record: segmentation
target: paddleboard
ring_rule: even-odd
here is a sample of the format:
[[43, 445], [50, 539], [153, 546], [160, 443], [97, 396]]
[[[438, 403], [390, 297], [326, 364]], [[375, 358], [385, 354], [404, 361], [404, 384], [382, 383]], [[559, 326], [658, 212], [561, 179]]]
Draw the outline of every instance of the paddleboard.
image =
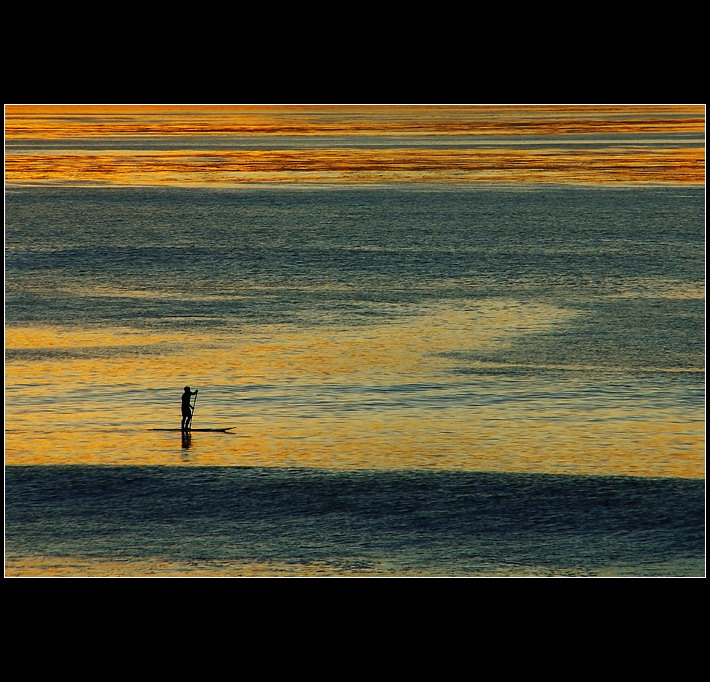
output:
[[192, 433], [193, 432], [220, 432], [225, 433], [236, 427], [228, 427], [224, 428], [190, 428], [186, 430], [179, 428], [155, 428], [150, 430], [163, 431], [167, 431], [180, 432], [180, 431]]

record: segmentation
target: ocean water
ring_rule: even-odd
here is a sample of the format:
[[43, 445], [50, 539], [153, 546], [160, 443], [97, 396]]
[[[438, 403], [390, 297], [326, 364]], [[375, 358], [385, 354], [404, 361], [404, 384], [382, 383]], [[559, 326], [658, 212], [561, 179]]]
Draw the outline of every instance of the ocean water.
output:
[[[235, 138], [162, 137], [11, 142], [8, 164], [34, 176], [6, 185], [6, 347], [5, 352], [6, 574], [24, 576], [565, 576], [698, 576], [704, 573], [704, 187], [698, 183], [498, 182], [455, 181], [460, 157], [447, 155], [446, 182], [431, 180], [434, 155], [447, 140], [409, 137], [405, 145], [427, 150], [427, 161], [407, 159], [401, 137], [343, 137], [325, 167], [333, 138], [251, 138], [236, 145], [254, 167], [229, 167], [214, 181], [211, 154], [235, 148]], [[356, 180], [340, 178], [347, 148], [404, 160], [391, 178], [365, 176], [374, 158], [360, 159]], [[596, 138], [517, 139], [515, 151], [543, 148], [557, 160], [572, 147], [607, 148]], [[159, 431], [180, 426], [180, 397], [185, 384], [198, 389], [193, 427], [234, 427], [230, 433]], [[488, 137], [485, 141], [458, 138], [456, 151], [489, 146], [509, 162], [511, 137]], [[76, 157], [90, 181], [51, 177], [52, 162], [67, 172]], [[162, 170], [134, 165], [139, 154], [159, 154]], [[645, 134], [645, 142], [662, 151], [679, 139]], [[614, 149], [636, 150], [640, 139], [631, 135], [614, 139]], [[130, 167], [131, 176], [97, 180], [105, 163], [113, 174]], [[314, 157], [248, 156], [317, 150]], [[189, 160], [169, 167], [176, 149], [189, 149]], [[305, 164], [298, 182], [289, 177], [291, 162]], [[174, 171], [173, 182], [144, 180]]]
[[[616, 569], [645, 571], [701, 556], [698, 504], [703, 473], [703, 273], [702, 230], [703, 191], [685, 188], [476, 187], [115, 188], [18, 188], [7, 191], [6, 320], [6, 453], [8, 489], [8, 555], [38, 555], [50, 567], [68, 557], [88, 575], [106, 560], [115, 574], [131, 556], [146, 574], [234, 571], [238, 574], [479, 574], [586, 575]], [[194, 427], [235, 426], [233, 434], [153, 432], [179, 424], [179, 395], [187, 384], [199, 389]], [[636, 525], [649, 509], [670, 506], [656, 540]], [[626, 489], [637, 507], [608, 526], [608, 499], [626, 499]], [[607, 534], [601, 556], [590, 559], [587, 537]], [[566, 501], [550, 513], [550, 486]], [[253, 515], [261, 519], [244, 540], [242, 527]], [[526, 505], [511, 510], [499, 500], [521, 497]], [[322, 532], [325, 547], [307, 549]], [[538, 534], [528, 532], [539, 513]], [[151, 559], [168, 568], [143, 566]]]
[[576, 577], [702, 576], [704, 481], [689, 479], [405, 470], [392, 471], [319, 469], [307, 467], [155, 466], [60, 466], [10, 466], [6, 473], [8, 520], [7, 572], [11, 574], [55, 576], [236, 577]]

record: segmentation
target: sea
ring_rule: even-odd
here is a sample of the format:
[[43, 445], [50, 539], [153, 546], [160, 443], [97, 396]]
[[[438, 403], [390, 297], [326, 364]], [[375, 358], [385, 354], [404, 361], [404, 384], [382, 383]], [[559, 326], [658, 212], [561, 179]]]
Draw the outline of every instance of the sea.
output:
[[[702, 148], [702, 135], [595, 134], [464, 138], [356, 134], [281, 135], [261, 131], [218, 136], [172, 135], [52, 137], [44, 129], [6, 142], [5, 235], [5, 576], [40, 578], [585, 578], [704, 577], [704, 183], [593, 178], [528, 173], [524, 182], [510, 175], [510, 156], [543, 147], [550, 158], [604, 149], [663, 152], [671, 146]], [[180, 432], [180, 399], [185, 385], [194, 391], [193, 433]], [[500, 175], [474, 175], [482, 148], [497, 153]], [[220, 174], [213, 155], [226, 154], [248, 157], [248, 166]], [[176, 171], [175, 151], [189, 150]], [[462, 153], [471, 159], [460, 177]]]

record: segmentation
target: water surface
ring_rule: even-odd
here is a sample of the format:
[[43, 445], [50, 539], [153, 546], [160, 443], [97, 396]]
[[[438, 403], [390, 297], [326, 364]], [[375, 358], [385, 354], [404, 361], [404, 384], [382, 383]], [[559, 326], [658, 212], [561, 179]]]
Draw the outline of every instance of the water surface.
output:
[[[704, 113], [700, 107], [138, 108], [8, 108], [6, 119], [6, 456], [8, 490], [8, 566], [15, 575], [142, 575], [697, 575], [704, 548], [695, 513], [704, 476]], [[235, 428], [231, 434], [155, 431], [179, 425], [179, 397], [186, 384], [199, 389], [194, 426]], [[561, 505], [554, 513], [547, 508], [557, 494]]]

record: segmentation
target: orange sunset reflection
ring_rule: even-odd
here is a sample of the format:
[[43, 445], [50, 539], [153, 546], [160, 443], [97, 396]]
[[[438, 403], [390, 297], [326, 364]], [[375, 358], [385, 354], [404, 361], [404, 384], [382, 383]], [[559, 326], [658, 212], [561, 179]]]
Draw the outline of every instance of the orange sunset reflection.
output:
[[704, 129], [704, 106], [692, 105], [6, 105], [6, 134], [8, 139], [109, 137], [118, 135], [132, 136], [299, 135], [492, 135], [564, 135], [598, 133], [605, 134], [702, 133]]
[[639, 182], [669, 183], [674, 182], [700, 183], [704, 182], [704, 150], [696, 148], [658, 149], [610, 149], [594, 151], [469, 150], [374, 150], [355, 150], [351, 149], [223, 152], [207, 151], [198, 154], [184, 151], [89, 153], [79, 154], [9, 155], [6, 160], [6, 177], [9, 182], [25, 183], [42, 181], [87, 182], [135, 185], [148, 184], [193, 184], [200, 183], [227, 184], [247, 182], [321, 182], [336, 181], [365, 182], [400, 181], [489, 182], [509, 183], [522, 182], [626, 183]]
[[[575, 313], [554, 307], [492, 300], [461, 310], [431, 306], [394, 324], [373, 325], [357, 334], [342, 330], [320, 334], [274, 326], [256, 335], [153, 334], [121, 329], [89, 330], [10, 328], [8, 332], [6, 464], [124, 464], [286, 466], [393, 469], [403, 468], [557, 473], [703, 477], [703, 430], [694, 421], [671, 422], [644, 414], [641, 421], [630, 403], [603, 406], [594, 414], [572, 410], [563, 401], [541, 408], [528, 399], [503, 403], [479, 401], [465, 380], [451, 383], [452, 360], [446, 353], [494, 348], [526, 334], [548, 331]], [[193, 434], [186, 443], [180, 433], [151, 430], [178, 425], [179, 396], [185, 381], [185, 366], [194, 366], [194, 356], [200, 356], [199, 366], [191, 372], [190, 385], [202, 388], [195, 418], [201, 426], [235, 426], [234, 434]], [[427, 396], [441, 397], [444, 390], [452, 398], [433, 412]], [[12, 395], [22, 395], [22, 409], [15, 407]]]
[[[231, 185], [248, 182], [406, 182], [591, 183], [704, 183], [704, 109], [696, 106], [319, 106], [89, 106], [44, 105], [6, 107], [6, 181], [12, 183], [98, 183], [134, 185], [211, 183]], [[171, 148], [150, 149], [150, 140], [176, 140]], [[250, 141], [270, 139], [265, 148], [247, 148]], [[634, 144], [620, 144], [616, 136], [634, 136]], [[658, 136], [678, 135], [659, 146]], [[314, 147], [306, 142], [316, 136], [324, 142]], [[361, 141], [361, 147], [350, 147], [348, 141]], [[564, 148], [550, 143], [564, 140]]]

